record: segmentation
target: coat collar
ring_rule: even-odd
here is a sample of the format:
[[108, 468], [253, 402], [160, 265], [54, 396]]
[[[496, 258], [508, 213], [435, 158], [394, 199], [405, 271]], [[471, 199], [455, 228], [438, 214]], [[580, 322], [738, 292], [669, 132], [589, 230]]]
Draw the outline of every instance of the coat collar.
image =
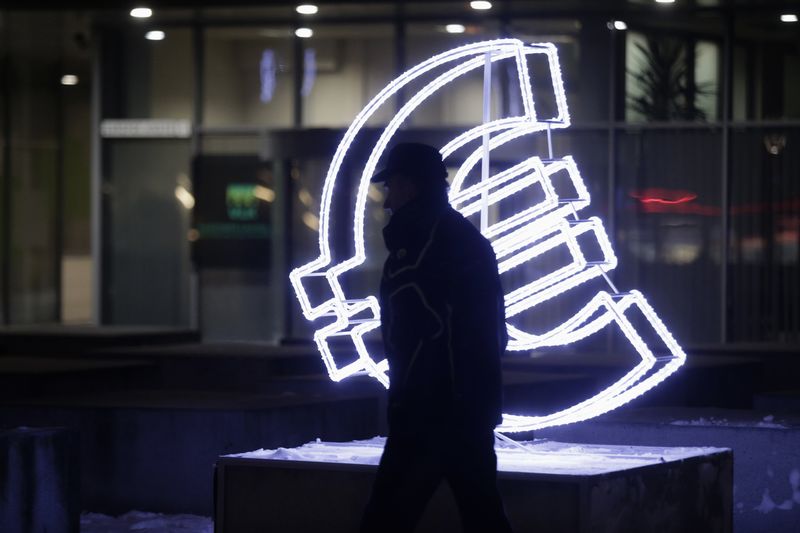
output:
[[442, 195], [437, 192], [418, 197], [391, 215], [390, 221], [383, 229], [384, 240], [387, 248], [390, 252], [400, 248], [404, 248], [427, 241], [433, 227], [442, 214], [449, 206], [446, 192]]

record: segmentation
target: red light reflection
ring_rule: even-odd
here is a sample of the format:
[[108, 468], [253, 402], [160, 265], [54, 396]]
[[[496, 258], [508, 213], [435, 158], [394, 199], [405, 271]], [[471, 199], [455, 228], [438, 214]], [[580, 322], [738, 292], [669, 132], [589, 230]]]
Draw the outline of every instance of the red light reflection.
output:
[[[722, 210], [716, 206], [699, 204], [694, 201], [699, 197], [695, 192], [675, 189], [647, 188], [640, 191], [633, 191], [628, 194], [639, 202], [636, 206], [637, 210], [644, 213], [663, 213], [684, 214], [706, 216], [720, 216]], [[800, 207], [800, 198], [773, 202], [764, 202], [731, 206], [729, 211], [731, 215], [757, 214], [768, 210], [774, 212], [797, 211]]]

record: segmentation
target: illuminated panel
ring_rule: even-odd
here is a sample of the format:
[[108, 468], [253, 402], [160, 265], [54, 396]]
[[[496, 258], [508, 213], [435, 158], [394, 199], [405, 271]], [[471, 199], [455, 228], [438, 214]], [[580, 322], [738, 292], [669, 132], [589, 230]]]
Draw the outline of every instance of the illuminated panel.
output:
[[[306, 318], [321, 324], [313, 336], [331, 379], [338, 381], [356, 374], [368, 374], [388, 388], [389, 384], [387, 359], [370, 354], [362, 337], [380, 326], [380, 310], [376, 297], [348, 298], [338, 278], [365, 262], [364, 233], [365, 211], [370, 178], [396, 131], [423, 102], [455, 80], [486, 65], [487, 61], [514, 60], [522, 99], [522, 115], [489, 120], [456, 136], [440, 150], [445, 160], [459, 150], [472, 148], [452, 179], [449, 195], [451, 205], [465, 216], [486, 216], [486, 207], [534, 188], [541, 200], [497, 221], [482, 220], [483, 233], [490, 241], [497, 256], [501, 274], [516, 269], [550, 251], [564, 248], [570, 261], [505, 294], [506, 316], [514, 317], [591, 280], [604, 278], [611, 291], [600, 291], [575, 315], [546, 333], [532, 333], [507, 323], [510, 350], [525, 350], [573, 343], [612, 325], [618, 327], [642, 359], [640, 363], [605, 390], [565, 410], [542, 416], [506, 414], [498, 431], [510, 432], [542, 428], [585, 420], [619, 407], [657, 385], [684, 363], [685, 354], [640, 292], [619, 293], [606, 275], [618, 262], [601, 221], [594, 217], [580, 220], [578, 212], [590, 204], [590, 195], [572, 157], [531, 157], [508, 169], [466, 186], [467, 180], [488, 152], [522, 137], [546, 131], [549, 144], [551, 130], [570, 126], [570, 121], [556, 49], [551, 43], [527, 44], [512, 38], [468, 44], [438, 55], [414, 67], [387, 85], [355, 118], [335, 152], [323, 185], [319, 222], [319, 254], [316, 259], [292, 271], [289, 277]], [[351, 162], [352, 167], [363, 168], [352, 208], [353, 255], [336, 263], [332, 261], [330, 230], [333, 189], [355, 138], [373, 114], [400, 90], [415, 81], [426, 82], [398, 111], [383, 130], [366, 161]], [[556, 103], [556, 116], [538, 117], [526, 56], [540, 54], [546, 57]], [[630, 321], [629, 313], [636, 311], [645, 319], [657, 338], [658, 347], [648, 344]], [[329, 298], [312, 304], [310, 281], [321, 278], [330, 290]], [[349, 362], [338, 364], [330, 344], [333, 339], [344, 340], [345, 351], [351, 354]], [[590, 239], [599, 246], [600, 257], [589, 261], [578, 239]], [[560, 197], [552, 180], [566, 174], [573, 194]], [[467, 148], [482, 138], [487, 146]]]

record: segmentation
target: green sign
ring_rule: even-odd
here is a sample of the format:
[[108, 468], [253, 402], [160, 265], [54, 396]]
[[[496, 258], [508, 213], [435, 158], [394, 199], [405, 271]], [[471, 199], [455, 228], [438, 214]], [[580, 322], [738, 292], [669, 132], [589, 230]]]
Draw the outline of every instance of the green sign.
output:
[[259, 199], [255, 195], [256, 184], [238, 184], [234, 183], [227, 186], [226, 193], [226, 201], [228, 217], [232, 220], [239, 221], [251, 221], [257, 219]]

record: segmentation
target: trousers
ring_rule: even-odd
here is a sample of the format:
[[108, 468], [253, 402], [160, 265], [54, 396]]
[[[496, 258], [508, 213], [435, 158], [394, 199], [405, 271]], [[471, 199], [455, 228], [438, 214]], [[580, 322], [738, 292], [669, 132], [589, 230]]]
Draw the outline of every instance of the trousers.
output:
[[473, 427], [468, 424], [444, 423], [440, 425], [420, 424], [399, 424], [390, 428], [370, 498], [362, 520], [360, 533], [413, 533], [430, 499], [442, 481], [447, 482], [455, 498], [464, 533], [510, 533], [512, 529], [507, 519], [497, 485], [497, 461], [494, 449], [493, 427]]

